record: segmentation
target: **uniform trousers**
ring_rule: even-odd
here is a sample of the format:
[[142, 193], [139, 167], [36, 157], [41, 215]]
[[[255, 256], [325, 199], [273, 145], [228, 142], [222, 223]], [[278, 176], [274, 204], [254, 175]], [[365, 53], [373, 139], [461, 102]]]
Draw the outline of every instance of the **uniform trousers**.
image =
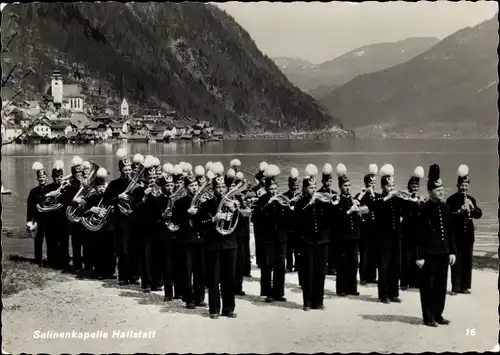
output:
[[400, 285], [403, 287], [418, 288], [419, 280], [419, 275], [418, 277], [419, 269], [416, 263], [416, 248], [414, 243], [410, 241], [406, 241], [403, 239], [401, 246], [401, 276]]
[[50, 260], [55, 260], [55, 255], [52, 253], [55, 251], [54, 244], [54, 239], [49, 235], [46, 221], [41, 220], [37, 222], [37, 227], [35, 236], [34, 241], [34, 255], [35, 263], [42, 266], [43, 254], [43, 242], [45, 238], [47, 248], [47, 256], [50, 264]]
[[377, 229], [371, 224], [366, 222], [361, 225], [361, 237], [359, 246], [360, 254], [360, 280], [368, 282], [374, 282], [377, 277], [376, 273], [377, 269], [377, 251], [376, 247], [377, 235]]
[[175, 236], [178, 236], [174, 233], [172, 233], [171, 250], [171, 267], [173, 286], [174, 294], [174, 298], [178, 299], [182, 298], [183, 292], [183, 267], [182, 246]]
[[[182, 255], [182, 299], [187, 304], [192, 304], [190, 303], [198, 304], [204, 301], [206, 281], [205, 277], [204, 252], [203, 243], [199, 242], [195, 242], [191, 243], [181, 243]], [[231, 282], [234, 283], [234, 275]]]
[[324, 287], [326, 276], [329, 244], [327, 242], [323, 244], [304, 244], [301, 249], [300, 264], [299, 274], [301, 277], [301, 282], [303, 297], [303, 303], [305, 307], [313, 307], [323, 305], [324, 293]]
[[149, 225], [145, 225], [143, 216], [137, 214], [131, 213], [133, 214], [129, 217], [131, 230], [129, 238], [129, 252], [130, 274], [132, 275], [132, 279], [135, 280], [140, 276], [141, 272], [141, 264], [142, 254], [141, 241], [146, 232], [149, 228]]
[[165, 235], [161, 233], [160, 224], [163, 222], [149, 221], [148, 225], [148, 229], [143, 231], [141, 238], [141, 248], [142, 254], [140, 258], [141, 262], [141, 285], [143, 289], [155, 288], [159, 287], [165, 269], [164, 262], [164, 252], [166, 248], [165, 243]]
[[286, 267], [286, 269], [291, 271], [292, 269], [298, 270], [299, 248], [296, 241], [291, 233], [289, 233], [287, 243]]
[[256, 263], [259, 268], [261, 268], [263, 255], [265, 251], [264, 247], [264, 243], [262, 240], [263, 235], [263, 231], [257, 226], [259, 225], [254, 224], [254, 237], [255, 247]]
[[209, 314], [219, 314], [221, 311], [221, 295], [222, 297], [222, 314], [233, 313], [235, 308], [235, 296], [234, 283], [236, 266], [237, 252], [237, 248], [230, 248], [232, 249], [205, 250], [208, 292], [209, 310]]
[[350, 294], [357, 292], [357, 283], [358, 261], [358, 239], [340, 239], [337, 243], [339, 250], [339, 257], [337, 267], [336, 290], [337, 294], [343, 293]]
[[379, 255], [378, 274], [379, 278], [378, 283], [378, 296], [380, 300], [399, 297], [399, 283], [401, 264], [400, 247], [401, 243], [398, 236], [387, 235], [387, 240], [382, 241], [379, 245], [379, 249], [378, 253]]
[[87, 230], [79, 223], [71, 223], [70, 226], [71, 240], [72, 250], [73, 266], [77, 271], [82, 269], [83, 265], [85, 270], [92, 270], [93, 265], [92, 254], [92, 240], [89, 238], [87, 238]]
[[[64, 211], [59, 211], [50, 214], [52, 215], [50, 221], [47, 226], [47, 234], [49, 237], [49, 239], [53, 241], [53, 248], [54, 262], [56, 267], [61, 268], [66, 268], [69, 264], [70, 259], [69, 250], [69, 237], [70, 233], [69, 229], [69, 225]], [[50, 248], [48, 246], [48, 254]]]
[[111, 277], [115, 274], [116, 266], [116, 258], [114, 250], [114, 240], [113, 235], [108, 228], [104, 227], [101, 231], [94, 232], [90, 232], [92, 238], [94, 243], [94, 255], [94, 264], [96, 276], [105, 277]]
[[285, 276], [286, 242], [274, 242], [267, 242], [262, 246], [264, 249], [261, 262], [261, 278], [260, 282], [261, 290], [261, 295], [278, 299], [284, 296]]
[[455, 292], [463, 291], [471, 289], [472, 267], [473, 251], [473, 241], [463, 243], [457, 243], [457, 251], [456, 260], [455, 264], [451, 268], [451, 274], [452, 290]]
[[241, 217], [242, 238], [241, 242], [243, 249], [243, 276], [251, 276], [251, 263], [250, 240], [250, 217]]
[[331, 275], [336, 274], [338, 259], [339, 256], [337, 242], [337, 238], [332, 234], [330, 237], [328, 252], [327, 273]]
[[419, 273], [420, 279], [420, 295], [423, 318], [424, 322], [441, 321], [445, 305], [449, 259], [449, 254], [443, 255], [428, 255], [424, 256], [424, 264]]
[[[245, 232], [242, 230], [236, 232], [240, 234], [237, 237], [236, 260], [235, 272], [235, 276], [234, 291], [238, 293], [243, 291], [243, 281], [247, 271], [246, 268], [246, 242], [245, 237], [246, 239]], [[207, 262], [207, 268], [208, 266], [208, 260]]]
[[115, 249], [118, 260], [118, 280], [124, 282], [131, 282], [134, 278], [133, 272], [135, 271], [132, 259], [132, 233], [130, 219], [117, 213], [115, 215], [114, 227], [115, 233]]

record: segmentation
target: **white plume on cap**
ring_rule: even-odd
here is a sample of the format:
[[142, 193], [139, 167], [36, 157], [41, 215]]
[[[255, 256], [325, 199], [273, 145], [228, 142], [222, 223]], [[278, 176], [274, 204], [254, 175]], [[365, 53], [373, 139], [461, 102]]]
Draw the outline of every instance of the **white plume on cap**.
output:
[[325, 175], [330, 175], [332, 173], [333, 169], [333, 167], [328, 163], [327, 163], [323, 166], [322, 173]]
[[160, 160], [158, 159], [160, 158], [154, 157], [152, 158], [154, 159], [153, 166], [160, 166], [161, 164]]
[[39, 162], [34, 162], [32, 166], [32, 170], [36, 171], [43, 170], [44, 168], [43, 164]]
[[338, 176], [342, 176], [346, 174], [347, 170], [346, 166], [342, 163], [339, 163], [336, 168], [337, 177]]
[[53, 169], [58, 170], [63, 170], [64, 168], [64, 162], [61, 160], [56, 160], [54, 163]]
[[458, 167], [457, 171], [457, 175], [460, 177], [464, 177], [468, 175], [469, 173], [469, 169], [467, 165], [463, 164], [462, 164]]
[[182, 162], [181, 165], [182, 163], [181, 168], [182, 166], [182, 171], [186, 173], [192, 172], [192, 165], [190, 163]]
[[144, 162], [143, 161], [143, 166], [146, 168], [150, 168], [154, 166], [155, 161], [153, 156], [149, 155], [147, 157], [146, 155]]
[[369, 175], [370, 174], [376, 175], [378, 172], [378, 166], [375, 164], [369, 164], [368, 171]]
[[102, 167], [98, 169], [96, 173], [96, 177], [102, 178], [106, 178], [108, 174], [107, 170], [104, 168]]
[[213, 163], [212, 161], [208, 161], [205, 166], [205, 170], [208, 172], [210, 169], [211, 171], [211, 167]]
[[168, 174], [172, 174], [174, 170], [174, 166], [171, 163], [167, 163], [163, 165], [162, 169], [164, 173]]
[[261, 162], [259, 166], [259, 170], [262, 172], [266, 170], [268, 166], [268, 163], [264, 161], [262, 162]]
[[293, 167], [290, 172], [290, 176], [293, 180], [294, 179], [298, 178], [299, 174], [299, 173], [298, 169], [294, 167], [294, 169]]
[[236, 175], [236, 173], [234, 169], [232, 168], [231, 168], [227, 171], [226, 176], [229, 178], [234, 178]]
[[199, 165], [195, 167], [194, 171], [194, 175], [198, 177], [204, 176], [205, 174], [205, 170], [203, 166]]
[[421, 179], [423, 178], [425, 174], [424, 173], [424, 168], [421, 166], [419, 166], [415, 168], [413, 172], [413, 176], [418, 178]]
[[390, 164], [384, 164], [381, 168], [379, 172], [381, 176], [393, 176], [394, 174], [394, 167]]
[[83, 167], [86, 168], [91, 168], [91, 163], [88, 161], [84, 161], [83, 163]]
[[133, 158], [133, 162], [136, 163], [142, 164], [144, 161], [144, 156], [142, 154], [138, 153], [136, 153]]
[[82, 165], [83, 163], [83, 161], [81, 157], [77, 156], [75, 156], [74, 158], [73, 156], [72, 162], [72, 166]]
[[313, 177], [317, 175], [318, 174], [318, 170], [316, 166], [313, 164], [308, 164], [305, 169], [305, 175], [309, 177]]
[[176, 175], [181, 175], [183, 171], [182, 168], [183, 167], [179, 164], [176, 164], [174, 167], [173, 174]]
[[211, 171], [216, 175], [222, 175], [224, 172], [224, 168], [221, 162], [214, 162], [211, 167]]
[[231, 159], [230, 166], [233, 167], [240, 167], [241, 165], [241, 161], [238, 159], [233, 159], [232, 161]]
[[269, 165], [268, 165], [267, 169], [264, 172], [264, 176], [268, 178], [277, 176], [280, 174], [280, 170], [279, 167], [273, 164]]
[[116, 155], [119, 158], [117, 159], [122, 159], [126, 157], [128, 153], [126, 149], [125, 148], [121, 148], [117, 150]]
[[216, 176], [215, 175], [213, 171], [212, 170], [208, 170], [206, 176], [207, 178], [211, 180], [212, 179]]
[[240, 171], [239, 170], [237, 174], [236, 172], [236, 179], [239, 180], [243, 180], [244, 178], [244, 174]]

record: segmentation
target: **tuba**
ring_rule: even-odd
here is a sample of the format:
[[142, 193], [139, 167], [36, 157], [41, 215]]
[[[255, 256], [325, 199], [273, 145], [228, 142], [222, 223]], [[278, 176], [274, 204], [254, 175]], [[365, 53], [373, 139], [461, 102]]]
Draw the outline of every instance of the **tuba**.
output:
[[57, 194], [56, 196], [45, 197], [40, 203], [36, 205], [37, 210], [41, 213], [52, 212], [60, 210], [64, 206], [60, 201], [61, 196], [65, 188], [70, 185], [70, 179], [72, 175], [71, 174], [66, 176], [62, 178], [61, 186], [56, 190]]
[[[84, 199], [88, 198], [90, 193], [93, 191], [92, 183], [100, 166], [94, 162], [90, 162], [91, 164], [91, 170], [89, 176], [84, 183], [82, 181], [82, 185], [73, 199], [75, 199], [78, 197]], [[83, 212], [83, 206], [77, 204], [73, 202], [71, 205], [66, 208], [66, 216], [69, 222], [73, 223], [77, 223], [81, 220]]]
[[101, 207], [104, 197], [102, 197], [97, 207], [101, 209], [102, 213], [90, 213], [90, 215], [81, 217], [81, 222], [84, 227], [91, 232], [95, 232], [101, 230], [104, 226], [113, 209], [113, 205], [105, 207]]
[[[123, 193], [130, 195], [135, 189], [139, 187], [144, 186], [141, 180], [144, 175], [145, 169], [144, 165], [140, 164], [139, 168], [136, 173], [131, 180], [129, 184]], [[118, 203], [118, 207], [122, 215], [126, 216], [130, 215], [133, 211], [132, 212], [132, 207], [129, 201], [121, 200]]]
[[167, 207], [161, 216], [165, 219], [165, 223], [170, 231], [172, 232], [176, 232], [179, 228], [179, 226], [176, 226], [171, 223], [172, 213], [175, 202], [182, 198], [186, 196], [186, 190], [184, 186], [180, 188], [171, 195], [168, 202]]
[[[246, 181], [242, 181], [227, 193], [222, 199], [218, 206], [217, 213], [228, 213], [232, 212], [228, 206], [228, 202], [236, 202], [236, 196], [244, 191], [248, 188], [248, 184]], [[231, 220], [218, 220], [215, 226], [216, 231], [223, 236], [231, 235], [235, 230], [237, 226], [239, 219], [239, 208], [237, 208], [238, 211], [233, 211]]]

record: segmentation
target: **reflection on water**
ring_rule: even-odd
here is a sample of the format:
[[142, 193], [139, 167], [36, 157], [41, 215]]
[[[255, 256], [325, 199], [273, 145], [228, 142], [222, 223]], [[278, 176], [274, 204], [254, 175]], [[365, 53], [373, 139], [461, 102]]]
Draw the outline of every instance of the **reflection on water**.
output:
[[[125, 146], [132, 155], [138, 152], [144, 155], [151, 154], [159, 157], [162, 163], [188, 161], [194, 166], [198, 164], [204, 165], [209, 160], [219, 160], [226, 166], [233, 157], [239, 157], [245, 170], [256, 171], [261, 160], [276, 164], [281, 168], [281, 174], [278, 180], [282, 190], [286, 190], [286, 181], [291, 167], [297, 167], [302, 175], [306, 165], [310, 163], [317, 164], [319, 171], [324, 163], [329, 162], [334, 166], [340, 162], [346, 164], [355, 191], [362, 187], [362, 179], [370, 163], [375, 163], [379, 166], [390, 162], [395, 168], [396, 187], [400, 189], [405, 187], [409, 177], [416, 166], [422, 165], [426, 171], [432, 163], [439, 163], [448, 196], [455, 191], [457, 166], [461, 164], [468, 164], [472, 181], [471, 194], [476, 197], [484, 212], [483, 218], [476, 223], [478, 238], [496, 238], [498, 232], [497, 211], [498, 182], [497, 173], [498, 169], [497, 140], [345, 140], [258, 140], [211, 142], [201, 143], [180, 142], [148, 144], [140, 143], [123, 144], [73, 145], [9, 145], [2, 148], [2, 181], [6, 189], [10, 189], [15, 193], [11, 196], [2, 196], [3, 208], [3, 222], [5, 227], [21, 226], [25, 225], [26, 201], [29, 190], [37, 184], [31, 168], [34, 161], [41, 161], [47, 169], [51, 170], [54, 160], [62, 159], [66, 165], [65, 173], [69, 173], [69, 165], [73, 156], [77, 155], [102, 165], [110, 172], [111, 176], [117, 176], [118, 170], [115, 152], [120, 146]], [[425, 193], [425, 181], [420, 192]]]

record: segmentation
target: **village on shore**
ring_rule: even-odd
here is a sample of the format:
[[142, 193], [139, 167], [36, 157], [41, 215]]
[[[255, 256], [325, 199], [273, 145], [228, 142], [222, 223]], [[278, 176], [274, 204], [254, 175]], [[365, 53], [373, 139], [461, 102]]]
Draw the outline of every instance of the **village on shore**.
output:
[[127, 100], [123, 97], [119, 109], [119, 114], [114, 114], [113, 109], [107, 109], [105, 115], [92, 115], [85, 105], [85, 98], [78, 84], [64, 84], [62, 76], [59, 71], [54, 71], [48, 94], [38, 101], [28, 101], [14, 98], [9, 100], [2, 99], [2, 117], [1, 134], [3, 142], [27, 143], [31, 144], [68, 143], [79, 144], [97, 143], [121, 141], [153, 143], [180, 140], [197, 142], [206, 141], [222, 141], [224, 134], [223, 130], [214, 127], [208, 122], [185, 116], [180, 118], [175, 111], [164, 113], [158, 111], [154, 114], [131, 116]]

